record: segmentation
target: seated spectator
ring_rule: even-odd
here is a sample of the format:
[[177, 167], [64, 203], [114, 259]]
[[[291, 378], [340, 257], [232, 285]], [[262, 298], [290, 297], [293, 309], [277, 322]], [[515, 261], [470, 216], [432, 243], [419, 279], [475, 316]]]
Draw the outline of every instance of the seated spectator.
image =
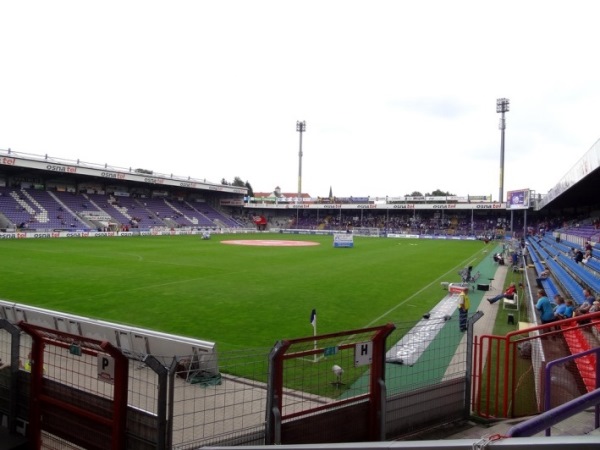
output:
[[580, 250], [576, 250], [575, 252], [574, 261], [579, 264], [580, 263], [583, 261], [583, 256], [584, 258], [583, 252]]
[[560, 316], [563, 316], [566, 308], [566, 304], [564, 299], [560, 294], [556, 294], [554, 297], [554, 315], [558, 318], [556, 319], [563, 318]]
[[590, 308], [588, 312], [591, 313], [600, 312], [600, 298], [596, 300], [595, 300]]
[[537, 287], [541, 289], [543, 288], [541, 281], [546, 279], [549, 277], [550, 273], [549, 267], [547, 266], [545, 266], [544, 270], [540, 273], [538, 278], [536, 278]]
[[590, 289], [588, 288], [584, 288], [583, 290], [583, 294], [586, 302], [593, 303], [595, 300], [594, 296], [592, 294]]
[[576, 306], [574, 300], [569, 298], [565, 300], [566, 306], [565, 312], [564, 314], [565, 318], [569, 318], [573, 317], [574, 311]]
[[561, 320], [573, 317], [575, 307], [574, 303], [572, 299], [568, 299], [564, 300], [562, 297], [558, 296], [562, 302], [555, 310], [555, 315], [557, 320]]
[[591, 308], [595, 300], [596, 300], [592, 295], [590, 290], [584, 287], [583, 292], [584, 298], [584, 302], [575, 310], [573, 316], [577, 316], [589, 313], [589, 311]]
[[493, 304], [500, 300], [504, 299], [505, 298], [513, 300], [516, 292], [516, 287], [514, 282], [512, 282], [504, 292], [494, 297], [486, 299], [491, 304]]
[[503, 256], [499, 253], [495, 253], [493, 257], [494, 261], [500, 265], [504, 265], [504, 260]]
[[590, 250], [586, 250], [583, 257], [582, 262], [582, 263], [587, 264], [589, 260], [592, 256], [592, 254]]

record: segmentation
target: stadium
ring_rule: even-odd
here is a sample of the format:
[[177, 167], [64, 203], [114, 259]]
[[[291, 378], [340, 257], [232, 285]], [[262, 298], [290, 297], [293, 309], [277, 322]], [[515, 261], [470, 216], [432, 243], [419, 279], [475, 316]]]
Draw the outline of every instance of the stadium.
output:
[[[595, 247], [600, 240], [600, 204], [596, 193], [600, 180], [600, 141], [595, 143], [546, 195], [529, 188], [508, 191], [506, 203], [484, 195], [322, 198], [276, 191], [251, 196], [246, 188], [169, 174], [0, 150], [0, 231], [3, 279], [0, 295], [0, 382], [1, 448], [65, 448], [192, 449], [204, 447], [370, 443], [417, 448], [415, 440], [440, 439], [432, 447], [470, 448], [497, 440], [510, 447], [550, 445], [543, 435], [546, 429], [555, 434], [577, 422], [575, 437], [559, 442], [563, 447], [584, 448], [597, 442], [600, 398], [600, 311], [556, 321], [542, 321], [536, 306], [539, 287], [552, 299], [559, 295], [573, 300], [578, 307], [587, 302], [583, 290], [600, 297], [600, 264]], [[465, 290], [471, 301], [464, 326], [457, 307]], [[575, 261], [573, 250], [591, 250], [585, 261]], [[511, 299], [501, 295], [512, 282], [518, 289]], [[485, 300], [499, 295], [501, 300], [493, 304]]]

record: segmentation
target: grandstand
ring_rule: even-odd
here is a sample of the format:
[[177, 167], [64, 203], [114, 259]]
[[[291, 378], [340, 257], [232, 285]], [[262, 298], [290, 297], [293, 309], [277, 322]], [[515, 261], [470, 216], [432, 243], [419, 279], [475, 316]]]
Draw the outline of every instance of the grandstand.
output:
[[295, 199], [283, 193], [280, 197], [254, 197], [245, 199], [247, 189], [163, 174], [149, 174], [129, 169], [0, 150], [0, 229], [13, 232], [61, 233], [107, 231], [144, 232], [159, 229], [177, 230], [202, 229], [232, 229], [248, 227], [255, 215], [267, 217], [269, 229], [329, 231], [375, 229], [384, 234], [421, 235], [453, 237], [464, 236], [487, 238], [503, 236], [512, 229], [522, 229], [522, 219], [507, 213], [504, 205], [485, 196], [410, 197], [376, 198], [364, 197], [322, 199], [303, 194], [301, 206]]
[[[537, 195], [532, 209], [522, 216], [516, 211], [507, 210], [505, 204], [491, 201], [474, 201], [469, 198], [416, 198], [401, 197], [385, 199], [360, 198], [327, 200], [305, 198], [302, 209], [284, 198], [273, 204], [255, 198], [244, 204], [245, 189], [157, 174], [141, 174], [128, 170], [26, 155], [3, 151], [0, 167], [0, 225], [4, 236], [33, 237], [71, 237], [79, 234], [110, 231], [130, 235], [166, 230], [199, 230], [240, 231], [248, 228], [246, 218], [261, 215], [268, 218], [270, 231], [311, 233], [359, 230], [361, 234], [372, 236], [431, 238], [502, 239], [508, 246], [499, 248], [509, 257], [511, 252], [519, 253], [519, 264], [512, 269], [523, 278], [518, 322], [526, 323], [528, 328], [518, 336], [519, 342], [531, 341], [533, 349], [532, 365], [536, 371], [535, 389], [541, 400], [547, 387], [541, 383], [544, 367], [561, 358], [575, 357], [569, 376], [569, 386], [550, 398], [553, 406], [566, 409], [570, 402], [598, 390], [598, 381], [593, 366], [597, 363], [598, 329], [597, 320], [559, 323], [556, 328], [542, 327], [535, 313], [534, 302], [535, 279], [546, 263], [551, 267], [551, 277], [542, 282], [549, 295], [560, 293], [581, 302], [581, 286], [590, 287], [596, 296], [600, 295], [598, 254], [585, 265], [575, 263], [569, 256], [570, 249], [589, 241], [596, 244], [600, 241], [598, 222], [600, 208], [593, 188], [600, 182], [600, 165], [589, 166], [589, 154], [585, 158], [586, 173], [576, 169], [577, 179], [561, 180], [547, 196]], [[481, 398], [465, 403], [471, 382], [485, 380], [488, 373], [479, 369], [471, 379], [470, 368], [453, 375], [444, 375], [443, 381], [408, 392], [397, 392], [386, 401], [388, 416], [386, 439], [405, 438], [446, 423], [435, 412], [446, 414], [453, 423], [465, 422], [473, 411], [488, 420], [521, 416], [518, 411], [482, 412]], [[190, 437], [187, 442], [230, 445], [245, 442], [261, 442], [260, 420], [247, 429], [212, 430], [209, 438]], [[488, 259], [481, 269], [484, 279], [494, 280], [498, 292], [509, 272], [507, 267], [494, 266]], [[297, 391], [285, 398], [293, 405], [295, 395], [317, 411], [323, 411], [331, 400]], [[449, 338], [456, 340], [454, 348], [467, 353], [473, 337], [472, 329], [466, 337], [455, 334]], [[263, 402], [264, 388], [253, 384], [251, 396]], [[136, 405], [145, 421], [159, 417]], [[140, 350], [135, 356], [137, 364], [151, 353]], [[403, 427], [411, 414], [422, 422]], [[295, 436], [303, 433], [284, 427], [282, 432]], [[394, 369], [403, 374], [408, 368], [395, 363]], [[415, 336], [422, 337], [428, 330], [415, 331]], [[414, 408], [401, 414], [405, 403]], [[519, 238], [529, 251], [524, 256]], [[480, 329], [479, 335], [490, 334], [490, 329]], [[54, 319], [45, 319], [44, 324], [51, 327]], [[485, 391], [485, 385], [475, 386], [477, 392]], [[466, 357], [461, 354], [461, 364], [468, 366]], [[599, 149], [596, 144], [590, 151], [598, 155]], [[341, 426], [327, 415], [333, 427]], [[293, 419], [301, 412], [294, 411], [288, 415]], [[506, 340], [508, 346], [517, 345], [517, 341]], [[440, 398], [440, 394], [449, 404], [440, 405]], [[232, 380], [241, 385], [248, 381]], [[545, 424], [555, 425], [550, 418]], [[326, 350], [333, 352], [333, 343]], [[183, 371], [172, 367], [173, 373]], [[448, 338], [441, 332], [439, 339]], [[311, 347], [304, 351], [310, 356]]]
[[[571, 172], [586, 174], [573, 182], [571, 173], [547, 195], [532, 193], [532, 206], [527, 219], [516, 211], [506, 210], [507, 204], [492, 201], [490, 197], [477, 195], [434, 197], [386, 197], [314, 198], [304, 193], [300, 203], [290, 194], [260, 194], [248, 199], [246, 189], [171, 175], [142, 173], [136, 170], [0, 150], [0, 229], [8, 231], [66, 232], [79, 231], [148, 231], [154, 229], [231, 229], [248, 227], [255, 215], [268, 218], [268, 229], [335, 231], [354, 229], [378, 229], [380, 233], [440, 237], [469, 236], [479, 238], [500, 238], [512, 233], [523, 234], [526, 223], [544, 223], [549, 215], [574, 220], [581, 218], [581, 210], [575, 216], [565, 205], [580, 201], [588, 206], [588, 218], [592, 213], [595, 199], [593, 195], [598, 170], [589, 171], [589, 154], [584, 159], [585, 171], [577, 169]], [[585, 219], [570, 231], [571, 235], [597, 242], [600, 236], [595, 225]], [[596, 144], [588, 153], [598, 152]]]

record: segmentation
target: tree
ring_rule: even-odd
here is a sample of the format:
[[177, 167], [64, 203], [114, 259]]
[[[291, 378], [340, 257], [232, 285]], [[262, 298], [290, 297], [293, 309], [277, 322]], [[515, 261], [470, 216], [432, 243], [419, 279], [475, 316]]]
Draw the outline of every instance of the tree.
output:
[[410, 194], [405, 195], [407, 196], [409, 196], [416, 197], [423, 196], [423, 194], [422, 193], [418, 191], [415, 191]]
[[253, 189], [249, 182], [247, 181], [246, 180], [245, 186], [248, 190], [248, 196], [252, 197], [254, 196]]
[[245, 187], [245, 184], [240, 177], [236, 176], [234, 179], [233, 183], [231, 184], [232, 186], [241, 187]]
[[139, 173], [151, 175], [153, 174], [153, 171], [151, 170], [139, 168], [138, 168], [134, 170], [134, 172]]
[[445, 192], [438, 189], [437, 189], [430, 193], [426, 194], [426, 196], [453, 196], [456, 194], [452, 194], [449, 192]]
[[252, 187], [248, 181], [244, 182], [239, 176], [235, 176], [233, 181], [234, 182], [230, 183], [224, 178], [222, 178], [221, 183], [223, 185], [227, 185], [239, 187], [243, 187], [248, 189], [248, 195], [250, 196], [254, 196]]

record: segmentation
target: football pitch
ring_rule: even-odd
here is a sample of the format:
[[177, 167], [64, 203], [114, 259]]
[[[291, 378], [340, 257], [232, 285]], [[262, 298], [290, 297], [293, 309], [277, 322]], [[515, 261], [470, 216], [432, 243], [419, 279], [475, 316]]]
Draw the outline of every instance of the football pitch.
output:
[[[373, 326], [391, 322], [416, 322], [446, 295], [440, 287], [440, 281], [459, 282], [458, 271], [469, 265], [477, 266], [491, 248], [480, 241], [430, 240], [354, 237], [354, 248], [333, 248], [333, 237], [273, 234], [249, 235], [213, 235], [209, 241], [196, 236], [0, 240], [2, 280], [0, 284], [0, 299], [118, 323], [216, 342], [220, 351], [249, 348], [269, 348], [278, 340], [313, 335], [310, 317], [312, 309], [317, 310], [317, 332], [322, 334]], [[311, 246], [253, 246], [225, 245], [221, 242], [232, 239], [309, 241], [320, 244]]]

